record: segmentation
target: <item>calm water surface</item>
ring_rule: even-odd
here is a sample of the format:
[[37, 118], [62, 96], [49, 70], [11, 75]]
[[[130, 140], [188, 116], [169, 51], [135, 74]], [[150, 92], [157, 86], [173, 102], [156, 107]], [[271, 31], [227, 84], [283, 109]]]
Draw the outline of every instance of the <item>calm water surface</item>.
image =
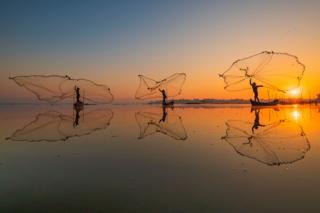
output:
[[221, 105], [191, 106], [179, 106], [174, 109], [165, 109], [155, 106], [122, 106], [110, 105], [106, 107], [89, 106], [77, 113], [65, 106], [42, 106], [20, 105], [20, 106], [0, 106], [1, 127], [0, 140], [0, 212], [16, 211], [41, 212], [211, 212], [215, 210], [268, 212], [273, 211], [320, 211], [319, 195], [320, 191], [320, 133], [319, 129], [320, 117], [320, 108], [313, 106], [290, 106], [275, 108], [253, 109], [249, 106], [225, 106]]

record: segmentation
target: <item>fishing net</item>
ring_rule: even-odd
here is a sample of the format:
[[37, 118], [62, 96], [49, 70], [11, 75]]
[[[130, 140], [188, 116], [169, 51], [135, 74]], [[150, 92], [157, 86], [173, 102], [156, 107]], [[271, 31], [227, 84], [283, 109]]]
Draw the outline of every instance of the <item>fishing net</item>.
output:
[[250, 122], [238, 120], [231, 120], [226, 122], [227, 129], [226, 130], [226, 135], [222, 138], [231, 145], [238, 154], [254, 159], [260, 162], [271, 166], [292, 163], [304, 158], [305, 154], [310, 148], [309, 142], [301, 126], [298, 124], [289, 120], [280, 120], [269, 123], [262, 123], [257, 126], [254, 122]]
[[85, 112], [78, 112], [78, 115], [68, 115], [55, 111], [48, 111], [37, 115], [34, 120], [28, 123], [20, 129], [16, 130], [7, 140], [18, 141], [37, 142], [44, 141], [51, 142], [60, 141], [64, 141], [70, 138], [74, 137], [78, 137], [91, 134], [96, 131], [106, 129], [110, 124], [110, 122], [113, 117], [113, 112], [109, 109], [96, 109], [91, 111]]
[[34, 94], [40, 100], [48, 102], [52, 104], [62, 100], [74, 98], [75, 89], [77, 86], [80, 90], [81, 101], [84, 101], [85, 103], [98, 104], [109, 103], [113, 101], [113, 97], [108, 86], [95, 83], [95, 82], [85, 79], [73, 79], [68, 76], [52, 75], [32, 75], [28, 76], [21, 76], [11, 77], [10, 79], [14, 80], [19, 86], [23, 87]]
[[237, 60], [223, 73], [218, 76], [223, 77], [225, 84], [225, 89], [229, 91], [240, 91], [244, 90], [251, 89], [249, 82], [250, 78], [254, 83], [255, 81], [258, 85], [262, 85], [266, 89], [270, 89], [274, 91], [285, 93], [295, 88], [299, 87], [302, 78], [305, 70], [305, 67], [299, 60], [296, 56], [286, 53], [264, 51], [260, 53], [241, 59]]
[[150, 78], [146, 77], [142, 75], [139, 75], [140, 81], [140, 83], [135, 95], [136, 99], [147, 99], [158, 98], [162, 98], [162, 93], [159, 91], [164, 90], [168, 98], [169, 97], [173, 97], [181, 94], [182, 87], [186, 79], [186, 74], [184, 73], [176, 73], [169, 77], [160, 81], [156, 81]]
[[185, 129], [183, 125], [183, 122], [181, 117], [174, 114], [173, 112], [169, 111], [168, 112], [164, 111], [163, 113], [141, 112], [137, 112], [135, 115], [137, 123], [140, 129], [140, 132], [139, 139], [141, 139], [147, 136], [152, 135], [157, 133], [161, 133], [169, 136], [174, 139], [179, 140], [186, 140], [187, 138], [187, 134]]

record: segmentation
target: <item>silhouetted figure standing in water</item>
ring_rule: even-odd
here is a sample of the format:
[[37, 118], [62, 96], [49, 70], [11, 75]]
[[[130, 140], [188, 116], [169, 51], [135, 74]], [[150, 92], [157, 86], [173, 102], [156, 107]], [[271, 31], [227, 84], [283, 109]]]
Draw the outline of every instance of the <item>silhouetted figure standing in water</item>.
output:
[[259, 87], [263, 87], [263, 85], [257, 85], [254, 81], [253, 83], [250, 77], [250, 84], [252, 88], [254, 95], [254, 101], [260, 102], [258, 94], [258, 89]]
[[73, 125], [74, 127], [79, 125], [80, 113], [80, 112], [83, 108], [83, 103], [80, 99], [81, 97], [80, 92], [80, 88], [76, 86], [74, 88], [76, 95], [76, 102], [74, 104], [74, 109], [76, 112], [74, 121]]
[[166, 92], [163, 88], [162, 90], [160, 89], [158, 90], [162, 93], [163, 101], [162, 99], [162, 104], [163, 106], [167, 105], [167, 100], [166, 102], [167, 98]]
[[81, 97], [80, 92], [80, 88], [76, 86], [74, 88], [76, 95], [76, 101], [73, 105], [74, 109], [77, 111], [81, 111], [83, 108], [84, 104], [80, 99]]
[[80, 103], [81, 102], [80, 99], [80, 88], [76, 86], [75, 86], [74, 90], [75, 88], [76, 98], [76, 103]]
[[80, 92], [80, 88], [76, 86], [74, 88], [76, 95], [76, 100], [75, 104], [79, 105], [83, 105], [83, 103], [80, 99], [81, 97]]

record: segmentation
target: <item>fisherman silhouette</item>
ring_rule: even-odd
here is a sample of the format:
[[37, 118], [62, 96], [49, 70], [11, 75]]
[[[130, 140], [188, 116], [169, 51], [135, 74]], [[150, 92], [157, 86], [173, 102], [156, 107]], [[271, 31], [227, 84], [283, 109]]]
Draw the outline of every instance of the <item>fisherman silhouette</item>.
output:
[[75, 89], [76, 97], [76, 103], [80, 103], [81, 102], [80, 99], [80, 88], [76, 86], [75, 85], [74, 91]]
[[163, 101], [162, 99], [162, 104], [163, 106], [167, 105], [166, 98], [167, 100], [167, 95], [165, 90], [163, 88], [162, 90], [160, 89], [158, 90], [162, 93]]
[[75, 127], [79, 125], [80, 113], [80, 112], [83, 108], [82, 107], [83, 103], [84, 102], [80, 101], [80, 88], [76, 86], [74, 88], [76, 95], [76, 102], [74, 104], [74, 108], [75, 112], [76, 112], [74, 121], [73, 126]]
[[77, 111], [79, 110], [80, 112], [83, 108], [84, 104], [80, 99], [81, 97], [80, 92], [80, 88], [76, 86], [74, 88], [76, 95], [76, 101], [73, 105], [75, 110]]
[[254, 101], [260, 102], [259, 96], [258, 93], [258, 89], [259, 87], [263, 87], [263, 85], [257, 85], [254, 81], [253, 83], [251, 77], [250, 80], [250, 84], [252, 88], [252, 90], [254, 94]]

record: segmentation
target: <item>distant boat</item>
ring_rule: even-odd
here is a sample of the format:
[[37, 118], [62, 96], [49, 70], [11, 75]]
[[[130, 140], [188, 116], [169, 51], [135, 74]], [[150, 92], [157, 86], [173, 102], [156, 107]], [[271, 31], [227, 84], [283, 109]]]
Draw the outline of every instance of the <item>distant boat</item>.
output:
[[275, 106], [279, 104], [279, 100], [278, 99], [272, 100], [274, 101], [264, 102], [258, 102], [251, 99], [250, 98], [251, 105], [254, 106]]

